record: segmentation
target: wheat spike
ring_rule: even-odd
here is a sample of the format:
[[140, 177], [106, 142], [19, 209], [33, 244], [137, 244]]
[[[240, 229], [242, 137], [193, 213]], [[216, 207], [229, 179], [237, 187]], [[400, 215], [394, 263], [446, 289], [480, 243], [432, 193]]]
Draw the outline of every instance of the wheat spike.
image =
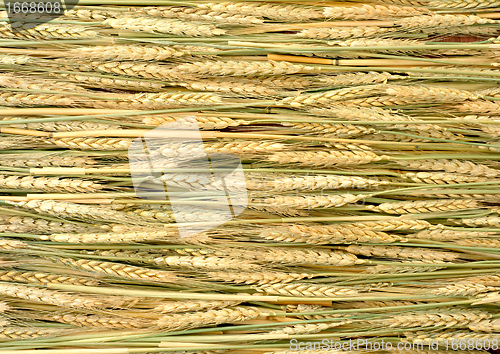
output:
[[408, 178], [417, 183], [442, 184], [449, 184], [470, 183], [485, 182], [491, 180], [490, 178], [484, 177], [475, 176], [459, 175], [455, 173], [447, 173], [425, 172], [418, 172], [414, 173], [406, 173], [402, 174], [402, 178]]
[[459, 110], [457, 111], [463, 112], [469, 114], [489, 114], [496, 115], [500, 114], [500, 104], [495, 102], [487, 101], [480, 101], [470, 102], [465, 102], [459, 105], [453, 107]]
[[149, 210], [139, 209], [128, 213], [134, 217], [139, 216], [141, 219], [152, 222], [159, 222], [170, 223], [175, 222], [175, 218], [173, 212], [168, 211], [156, 210]]
[[[29, 247], [27, 246], [29, 245], [24, 242], [17, 240], [6, 239], [0, 238], [0, 249], [3, 250], [8, 250], [23, 249]], [[1, 305], [0, 308], [1, 310]]]
[[292, 226], [286, 226], [273, 227], [265, 229], [260, 232], [259, 236], [271, 240], [285, 242], [293, 242], [313, 244], [318, 244], [341, 243], [345, 244], [354, 243], [390, 243], [405, 240], [401, 237], [396, 235], [391, 235], [384, 232], [371, 230], [370, 228], [360, 227], [356, 225], [302, 225], [297, 224]]
[[289, 191], [302, 190], [309, 191], [331, 189], [368, 189], [377, 187], [388, 184], [388, 182], [377, 179], [375, 179], [353, 176], [329, 175], [302, 176], [294, 177], [285, 177], [273, 179], [270, 177], [265, 176], [262, 178], [257, 174], [251, 175], [247, 174], [256, 189], [270, 189], [274, 191]]
[[393, 31], [393, 29], [374, 26], [346, 27], [336, 26], [329, 28], [316, 28], [306, 29], [301, 31], [297, 33], [297, 36], [302, 38], [321, 39], [336, 39], [359, 38], [364, 38], [377, 36], [386, 33]]
[[460, 224], [466, 225], [472, 227], [489, 227], [500, 228], [500, 217], [496, 216], [487, 216], [483, 217], [479, 217], [473, 218], [461, 219], [455, 220], [457, 219], [449, 220], [455, 223]]
[[421, 230], [433, 227], [433, 225], [428, 222], [424, 220], [419, 220], [403, 219], [395, 218], [390, 220], [370, 221], [352, 223], [346, 224], [341, 224], [337, 226], [342, 227], [356, 227], [366, 229], [366, 228], [372, 231], [390, 231], [413, 230]]
[[482, 312], [464, 311], [444, 311], [436, 313], [430, 312], [417, 312], [400, 315], [395, 315], [388, 319], [374, 320], [368, 321], [375, 325], [380, 325], [394, 328], [395, 327], [442, 327], [462, 327], [479, 322], [492, 316]]
[[107, 230], [101, 225], [90, 225], [55, 221], [21, 216], [17, 216], [4, 218], [0, 214], [0, 231], [5, 232], [46, 234], [68, 232], [97, 232], [101, 230]]
[[215, 12], [222, 13], [246, 15], [265, 17], [275, 21], [286, 22], [306, 21], [314, 19], [318, 19], [323, 17], [320, 11], [313, 8], [290, 5], [256, 3], [248, 2], [222, 2], [220, 3], [207, 3], [199, 4], [198, 7], [204, 9], [209, 9]]
[[185, 122], [186, 123], [190, 123], [195, 118], [199, 128], [203, 130], [220, 130], [224, 129], [228, 127], [234, 127], [242, 125], [246, 125], [250, 123], [249, 121], [224, 117], [210, 116], [195, 116], [191, 115], [187, 116], [167, 115], [149, 115], [137, 117], [141, 119], [144, 124], [155, 126], [160, 126], [166, 124], [175, 123], [181, 125]]
[[296, 163], [308, 166], [324, 166], [351, 165], [357, 165], [389, 159], [389, 157], [384, 155], [378, 155], [370, 151], [356, 150], [346, 150], [340, 149], [336, 151], [310, 151], [276, 152], [268, 156], [268, 160], [281, 164]]
[[365, 195], [342, 194], [344, 195], [315, 195], [293, 196], [278, 196], [253, 200], [252, 202], [268, 204], [272, 206], [285, 206], [298, 209], [332, 208], [344, 206], [344, 205], [354, 203], [368, 196]]
[[475, 8], [479, 9], [482, 8], [492, 8], [500, 6], [499, 0], [430, 0], [428, 6], [435, 8], [458, 8], [462, 9]]
[[466, 296], [475, 295], [492, 291], [498, 290], [499, 289], [494, 287], [476, 283], [463, 281], [458, 283], [445, 286], [431, 290], [432, 293], [437, 295], [452, 296]]
[[21, 92], [5, 92], [0, 93], [0, 104], [6, 106], [29, 106], [72, 106], [77, 104], [73, 97], [64, 95], [54, 94], [40, 94]]
[[95, 192], [103, 188], [102, 184], [98, 184], [91, 181], [87, 181], [80, 179], [76, 179], [52, 177], [48, 177], [16, 176], [0, 175], [0, 188], [9, 189], [21, 189], [50, 192], [58, 191], [77, 192]]
[[[363, 273], [370, 274], [399, 274], [412, 273], [431, 272], [442, 269], [446, 268], [446, 266], [439, 266], [427, 265], [436, 263], [439, 264], [444, 264], [440, 261], [433, 261], [427, 260], [423, 262], [421, 261], [409, 260], [405, 260], [401, 262], [397, 261], [392, 261], [393, 265], [381, 265], [371, 266], [366, 269]], [[425, 264], [425, 266], [419, 266], [421, 265], [413, 266], [405, 266], [397, 264], [400, 263], [404, 263]]]
[[385, 85], [368, 85], [364, 86], [356, 86], [310, 94], [304, 94], [292, 97], [283, 98], [283, 104], [293, 107], [314, 106], [328, 106], [338, 104], [338, 101], [342, 101], [352, 99], [359, 97], [370, 96], [385, 92]]
[[171, 272], [134, 266], [118, 263], [104, 261], [83, 259], [57, 258], [52, 258], [54, 261], [79, 269], [92, 273], [112, 276], [122, 278], [135, 279], [143, 281], [166, 283], [175, 283], [179, 278]]
[[63, 166], [68, 167], [72, 167], [74, 166], [79, 167], [87, 165], [96, 165], [97, 161], [91, 158], [72, 156], [63, 156], [40, 154], [18, 154], [2, 157], [0, 165], [4, 166], [21, 167], [54, 167], [52, 166], [61, 167]]
[[149, 327], [155, 324], [150, 320], [113, 316], [95, 315], [73, 314], [65, 314], [61, 315], [55, 314], [49, 314], [42, 317], [45, 321], [46, 320], [68, 324], [79, 327], [90, 327], [112, 329], [117, 329], [126, 328], [131, 329]]
[[83, 92], [87, 91], [85, 89], [77, 85], [70, 83], [39, 77], [34, 78], [29, 76], [17, 75], [8, 73], [0, 74], [0, 86], [14, 88], [18, 89], [39, 90], [54, 91]]
[[209, 301], [203, 300], [188, 300], [186, 301], [173, 301], [163, 302], [155, 307], [153, 310], [162, 313], [174, 313], [193, 312], [203, 310], [208, 310], [221, 309], [227, 307], [235, 306], [239, 305], [242, 301], [232, 300], [213, 300]]
[[469, 329], [475, 332], [484, 332], [489, 333], [496, 332], [500, 331], [500, 321], [498, 320], [484, 320], [479, 322], [470, 324], [468, 326]]
[[31, 63], [33, 62], [33, 58], [29, 56], [21, 55], [2, 55], [4, 54], [0, 55], [0, 65], [22, 65], [26, 64]]
[[0, 327], [0, 338], [6, 340], [18, 340], [39, 338], [57, 336], [68, 334], [68, 329], [54, 328], [50, 327], [50, 328], [23, 327], [15, 326], [7, 326], [5, 327]]
[[227, 32], [223, 29], [217, 28], [211, 25], [193, 23], [167, 19], [160, 19], [152, 17], [128, 17], [124, 16], [114, 19], [107, 19], [102, 23], [116, 29], [128, 30], [151, 33], [162, 33], [180, 36], [186, 36], [193, 37], [202, 36], [207, 37], [225, 34]]
[[211, 270], [236, 269], [242, 270], [257, 269], [261, 268], [256, 264], [249, 261], [236, 258], [227, 257], [205, 256], [164, 256], [162, 257], [158, 257], [154, 259], [155, 264], [162, 266], [182, 268], [195, 268]]
[[133, 219], [129, 214], [122, 212], [97, 206], [77, 204], [73, 203], [49, 200], [32, 200], [27, 202], [8, 202], [11, 204], [25, 209], [34, 210], [43, 214], [51, 215], [62, 218], [82, 219], [113, 222], [117, 223], [134, 224], [145, 224], [140, 218]]
[[201, 76], [237, 76], [254, 77], [261, 76], [282, 75], [295, 74], [301, 72], [314, 70], [307, 66], [280, 61], [247, 61], [239, 60], [213, 61], [203, 61], [181, 64], [173, 68], [169, 73], [174, 77], [178, 76], [182, 78], [188, 75]]
[[270, 294], [288, 296], [305, 297], [309, 297], [313, 296], [318, 297], [342, 297], [356, 295], [359, 293], [353, 288], [347, 288], [323, 285], [305, 284], [298, 283], [290, 284], [285, 284], [280, 283], [276, 284], [264, 285], [255, 288], [256, 290]]
[[98, 32], [85, 27], [65, 24], [57, 24], [49, 23], [43, 24], [38, 24], [23, 22], [14, 22], [9, 24], [6, 22], [0, 22], [0, 37], [5, 38], [11, 38], [33, 40], [67, 39], [82, 39], [86, 38], [89, 39], [98, 38], [99, 34]]
[[285, 334], [290, 335], [311, 334], [318, 333], [331, 328], [338, 327], [343, 325], [352, 323], [352, 321], [346, 320], [342, 321], [339, 321], [327, 323], [320, 323], [300, 324], [289, 326], [274, 330], [269, 332], [269, 334]]
[[[12, 120], [13, 124], [8, 126], [22, 129], [26, 129], [46, 131], [56, 132], [67, 131], [78, 131], [99, 130], [116, 129], [120, 129], [120, 126], [118, 126], [107, 124], [88, 122], [71, 121], [69, 122], [52, 122], [30, 123], [14, 123], [18, 120], [23, 120], [16, 117], [7, 117], [2, 120]], [[81, 161], [85, 161], [85, 158], [75, 158]], [[69, 156], [66, 160], [70, 160]]]
[[[112, 106], [117, 105], [124, 108], [131, 109], [138, 109], [149, 110], [164, 109], [181, 106], [214, 104], [222, 102], [222, 97], [209, 93], [176, 92], [178, 93], [140, 93], [131, 95], [118, 101], [108, 101]], [[102, 104], [98, 101], [96, 103], [98, 107]], [[106, 106], [108, 102], [103, 101], [104, 107]]]
[[262, 313], [259, 309], [251, 307], [236, 307], [218, 310], [212, 310], [201, 312], [196, 312], [181, 314], [173, 314], [164, 316], [158, 320], [157, 325], [164, 331], [177, 331], [191, 328], [195, 328], [226, 323], [234, 323], [252, 319], [259, 317]]
[[[75, 68], [81, 71], [96, 71], [104, 73], [109, 73], [118, 75], [142, 78], [158, 79], [162, 80], [166, 79], [170, 80], [174, 78], [171, 72], [171, 67], [168, 65], [144, 62], [136, 61], [106, 61], [102, 62], [96, 61], [98, 62], [83, 62], [84, 66], [72, 64], [67, 69], [75, 72]], [[68, 78], [80, 79], [80, 75], [87, 81], [92, 80], [85, 78], [89, 75], [79, 74], [68, 74]], [[63, 67], [67, 65], [60, 63]]]
[[214, 11], [210, 9], [186, 7], [159, 7], [149, 6], [141, 9], [140, 12], [143, 12], [151, 16], [169, 18], [175, 18], [183, 20], [213, 22], [222, 24], [243, 25], [251, 25], [260, 24], [264, 22], [262, 18], [250, 15], [234, 14], [224, 12]]
[[395, 162], [407, 169], [416, 170], [445, 171], [449, 173], [456, 173], [480, 177], [480, 176], [489, 177], [495, 177], [500, 175], [500, 171], [491, 168], [485, 165], [478, 164], [470, 161], [463, 161], [454, 159], [450, 160], [440, 159], [434, 160], [422, 160], [400, 161]]
[[89, 21], [103, 21], [108, 18], [120, 17], [122, 13], [119, 11], [106, 10], [98, 9], [88, 9], [76, 8], [78, 9], [64, 10], [64, 16], [66, 17], [84, 20]]
[[412, 259], [426, 261], [437, 261], [442, 262], [449, 261], [453, 261], [459, 258], [459, 254], [450, 252], [436, 251], [430, 250], [426, 248], [392, 246], [381, 246], [349, 245], [351, 246], [341, 247], [348, 252], [358, 255], [362, 255], [368, 257]]
[[480, 239], [462, 239], [455, 242], [455, 244], [463, 246], [472, 247], [476, 247], [495, 248], [499, 248], [500, 246], [500, 240], [496, 239], [478, 238]]
[[193, 238], [186, 237], [180, 238], [177, 232], [173, 229], [160, 229], [142, 228], [135, 231], [130, 229], [120, 232], [82, 233], [84, 234], [72, 233], [64, 233], [45, 235], [40, 235], [38, 239], [45, 241], [82, 244], [116, 244], [155, 241], [174, 241], [179, 243], [204, 242], [208, 241], [209, 239], [206, 235], [198, 234]]
[[345, 102], [347, 105], [367, 107], [376, 106], [388, 106], [409, 105], [428, 102], [439, 103], [452, 103], [478, 99], [477, 95], [468, 91], [442, 87], [407, 86], [386, 85], [385, 95], [363, 98], [352, 99]]
[[196, 91], [205, 91], [218, 92], [247, 97], [248, 96], [257, 97], [282, 96], [286, 94], [286, 92], [265, 86], [257, 83], [257, 81], [251, 79], [237, 78], [224, 78], [218, 79], [212, 78], [214, 79], [207, 79], [191, 80], [183, 82], [173, 82], [172, 85], [179, 86]]
[[406, 6], [385, 5], [371, 4], [363, 4], [362, 6], [330, 7], [324, 7], [323, 14], [326, 18], [333, 19], [341, 18], [340, 19], [364, 20], [373, 19], [385, 19], [393, 17], [404, 17], [421, 15], [429, 13], [429, 10], [422, 8], [418, 8]]
[[468, 209], [474, 209], [482, 207], [477, 201], [464, 199], [437, 199], [435, 200], [405, 201], [383, 203], [376, 206], [371, 205], [365, 206], [367, 210], [392, 214], [421, 213]]
[[370, 72], [366, 73], [358, 72], [353, 73], [341, 74], [333, 76], [324, 76], [319, 78], [319, 81], [329, 86], [348, 86], [365, 85], [381, 83], [385, 83], [389, 80], [395, 80], [404, 78], [404, 76], [391, 74], [384, 72]]
[[417, 233], [408, 235], [409, 238], [423, 239], [440, 241], [463, 240], [461, 239], [471, 238], [484, 237], [493, 234], [486, 232], [462, 231], [437, 229], [433, 230], [423, 230]]
[[442, 345], [446, 342], [452, 342], [450, 341], [459, 342], [465, 342], [469, 340], [481, 341], [482, 342], [486, 340], [491, 341], [500, 339], [500, 336], [496, 334], [486, 334], [476, 333], [469, 331], [450, 330], [448, 331], [440, 331], [436, 333], [425, 331], [420, 331], [404, 333], [408, 339], [415, 343], [420, 343], [427, 344], [431, 342], [433, 343], [437, 342]]
[[86, 87], [95, 88], [118, 89], [124, 90], [147, 91], [160, 91], [166, 86], [162, 83], [137, 80], [131, 80], [91, 75], [62, 73], [50, 73], [52, 75], [66, 79], [70, 81], [76, 82]]
[[0, 284], [0, 293], [6, 296], [37, 302], [59, 306], [66, 308], [83, 308], [87, 309], [104, 308], [122, 306], [131, 301], [131, 298], [106, 296], [87, 296], [51, 290], [37, 288], [30, 286], [26, 286], [13, 283]]
[[328, 137], [355, 137], [360, 135], [371, 134], [375, 133], [377, 131], [375, 129], [364, 127], [365, 126], [346, 124], [318, 123], [312, 123], [302, 122], [304, 123], [281, 122], [282, 126], [290, 127], [308, 132], [311, 134], [316, 134]]
[[394, 21], [394, 24], [406, 30], [426, 27], [430, 27], [434, 30], [439, 27], [470, 26], [480, 24], [495, 24], [497, 21], [473, 15], [462, 15], [446, 14], [444, 15], [434, 14], [432, 15], [428, 15], [408, 17]]
[[41, 272], [14, 270], [0, 269], [0, 280], [8, 282], [44, 284], [48, 283], [94, 286], [99, 284], [99, 282], [90, 278], [77, 277]]
[[230, 282], [238, 284], [255, 284], [259, 285], [279, 283], [288, 283], [292, 281], [312, 277], [312, 274], [300, 273], [267, 272], [250, 273], [238, 272], [226, 272], [208, 272], [204, 274], [212, 279], [226, 282]]
[[151, 46], [129, 45], [114, 45], [110, 46], [98, 46], [80, 47], [74, 48], [65, 54], [66, 55], [78, 58], [87, 58], [93, 60], [133, 60], [160, 61], [168, 59], [177, 58], [186, 54], [182, 51], [166, 46]]
[[272, 263], [276, 263], [288, 265], [298, 265], [311, 266], [315, 265], [322, 266], [349, 266], [364, 263], [364, 260], [358, 259], [355, 255], [339, 251], [329, 251], [310, 249], [285, 249], [271, 248], [269, 251], [254, 253], [253, 257], [258, 261], [263, 261]]
[[65, 148], [80, 150], [96, 150], [107, 151], [124, 150], [128, 150], [129, 147], [133, 140], [134, 139], [128, 138], [54, 138], [50, 140], [46, 140], [47, 143], [56, 145], [60, 147]]

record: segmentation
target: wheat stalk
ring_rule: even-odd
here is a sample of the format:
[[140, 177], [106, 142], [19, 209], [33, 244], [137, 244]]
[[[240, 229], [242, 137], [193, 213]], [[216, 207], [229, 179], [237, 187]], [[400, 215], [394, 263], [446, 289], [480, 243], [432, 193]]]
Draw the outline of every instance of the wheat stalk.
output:
[[157, 321], [157, 325], [164, 331], [175, 331], [201, 327], [226, 323], [235, 323], [256, 318], [262, 315], [262, 311], [256, 308], [250, 307], [235, 307], [219, 310], [211, 310], [203, 312], [197, 312], [181, 314], [173, 314], [164, 316]]
[[475, 200], [459, 199], [437, 199], [435, 200], [403, 201], [397, 202], [382, 203], [377, 206], [370, 205], [366, 206], [367, 210], [392, 214], [421, 213], [457, 210], [480, 208], [481, 205]]

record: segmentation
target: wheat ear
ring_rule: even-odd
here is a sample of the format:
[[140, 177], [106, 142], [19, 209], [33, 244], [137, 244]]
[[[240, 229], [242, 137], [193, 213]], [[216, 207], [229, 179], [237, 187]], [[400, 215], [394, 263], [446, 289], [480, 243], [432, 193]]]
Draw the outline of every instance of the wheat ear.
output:
[[444, 262], [449, 261], [453, 261], [459, 258], [459, 254], [455, 253], [439, 251], [431, 251], [425, 248], [392, 246], [358, 245], [349, 245], [351, 246], [343, 247], [346, 251], [355, 254], [370, 257], [404, 259], [408, 259], [436, 261]]
[[158, 257], [154, 259], [155, 264], [162, 266], [186, 268], [195, 268], [211, 270], [234, 269], [244, 270], [253, 269], [259, 269], [259, 266], [252, 262], [235, 258], [227, 257], [205, 256], [164, 256], [162, 257]]
[[186, 7], [157, 7], [149, 6], [141, 9], [140, 11], [145, 13], [151, 16], [169, 18], [174, 18], [191, 21], [201, 21], [235, 25], [254, 25], [263, 23], [263, 19], [255, 16], [238, 14], [234, 14], [223, 12], [215, 11], [211, 9]]
[[211, 25], [193, 23], [167, 19], [160, 19], [152, 17], [126, 17], [125, 16], [115, 19], [107, 19], [102, 23], [116, 29], [120, 29], [152, 33], [162, 33], [180, 36], [186, 36], [193, 37], [202, 36], [207, 37], [225, 34], [227, 32], [223, 29], [217, 28]]
[[232, 300], [190, 300], [186, 301], [172, 301], [164, 302], [156, 306], [153, 310], [162, 313], [176, 313], [193, 312], [203, 310], [208, 310], [221, 309], [227, 307], [235, 306], [239, 305], [242, 301]]
[[41, 272], [37, 271], [27, 271], [3, 269], [0, 269], [0, 280], [8, 282], [44, 284], [48, 283], [61, 284], [79, 285], [94, 286], [100, 283], [98, 281], [90, 278], [76, 277], [57, 274]]
[[259, 285], [279, 283], [287, 283], [296, 280], [312, 277], [312, 274], [302, 273], [295, 273], [273, 272], [267, 272], [265, 271], [256, 273], [236, 272], [208, 272], [204, 274], [212, 279], [220, 281], [236, 283], [237, 284], [255, 284]]
[[479, 322], [492, 316], [484, 312], [474, 311], [443, 311], [438, 313], [428, 312], [419, 312], [393, 316], [387, 319], [369, 321], [373, 324], [385, 326], [393, 328], [397, 327], [401, 328], [408, 327], [462, 327]]
[[154, 321], [135, 318], [130, 318], [114, 316], [96, 315], [72, 314], [64, 314], [62, 315], [54, 314], [44, 315], [42, 318], [46, 320], [68, 324], [78, 327], [87, 327], [113, 329], [117, 329], [126, 328], [131, 329], [149, 327], [154, 325]]
[[51, 192], [56, 191], [79, 192], [95, 192], [102, 189], [102, 185], [93, 182], [80, 179], [76, 179], [51, 177], [14, 176], [0, 175], [0, 187], [6, 189], [21, 189], [41, 191]]
[[99, 34], [98, 32], [88, 28], [79, 26], [64, 24], [55, 24], [51, 23], [34, 25], [34, 23], [20, 22], [16, 22], [8, 25], [6, 22], [0, 22], [0, 37], [7, 38], [25, 39], [34, 40], [65, 39], [81, 39], [85, 38], [89, 39], [98, 38]]
[[256, 318], [262, 315], [262, 313], [259, 309], [251, 307], [236, 307], [219, 310], [211, 310], [204, 312], [195, 312], [191, 313], [166, 315], [158, 320], [157, 325], [164, 331], [174, 331], [220, 324], [227, 323], [235, 323]]
[[255, 288], [259, 291], [270, 294], [287, 296], [308, 297], [342, 297], [356, 295], [359, 293], [353, 288], [347, 288], [323, 285], [305, 284], [298, 283], [286, 284], [279, 283], [277, 284], [263, 285]]
[[364, 38], [377, 36], [385, 33], [393, 31], [393, 29], [374, 26], [348, 27], [335, 26], [330, 28], [312, 28], [300, 31], [297, 34], [298, 37], [315, 39], [336, 39], [359, 38]]
[[83, 259], [57, 258], [51, 258], [56, 262], [64, 264], [74, 268], [86, 271], [91, 273], [105, 275], [122, 278], [135, 279], [143, 281], [166, 283], [175, 283], [179, 278], [171, 272], [134, 266], [118, 263], [103, 261]]
[[331, 19], [341, 18], [342, 19], [354, 19], [358, 20], [373, 19], [385, 19], [395, 17], [402, 17], [415, 16], [429, 13], [429, 10], [422, 8], [418, 8], [405, 6], [370, 4], [363, 4], [362, 6], [330, 7], [325, 7], [323, 11], [324, 16]]
[[482, 207], [477, 201], [464, 199], [463, 200], [457, 199], [437, 199], [435, 200], [407, 201], [383, 203], [376, 206], [369, 205], [365, 207], [368, 210], [393, 214], [420, 213], [445, 211], [469, 209], [473, 209]]

